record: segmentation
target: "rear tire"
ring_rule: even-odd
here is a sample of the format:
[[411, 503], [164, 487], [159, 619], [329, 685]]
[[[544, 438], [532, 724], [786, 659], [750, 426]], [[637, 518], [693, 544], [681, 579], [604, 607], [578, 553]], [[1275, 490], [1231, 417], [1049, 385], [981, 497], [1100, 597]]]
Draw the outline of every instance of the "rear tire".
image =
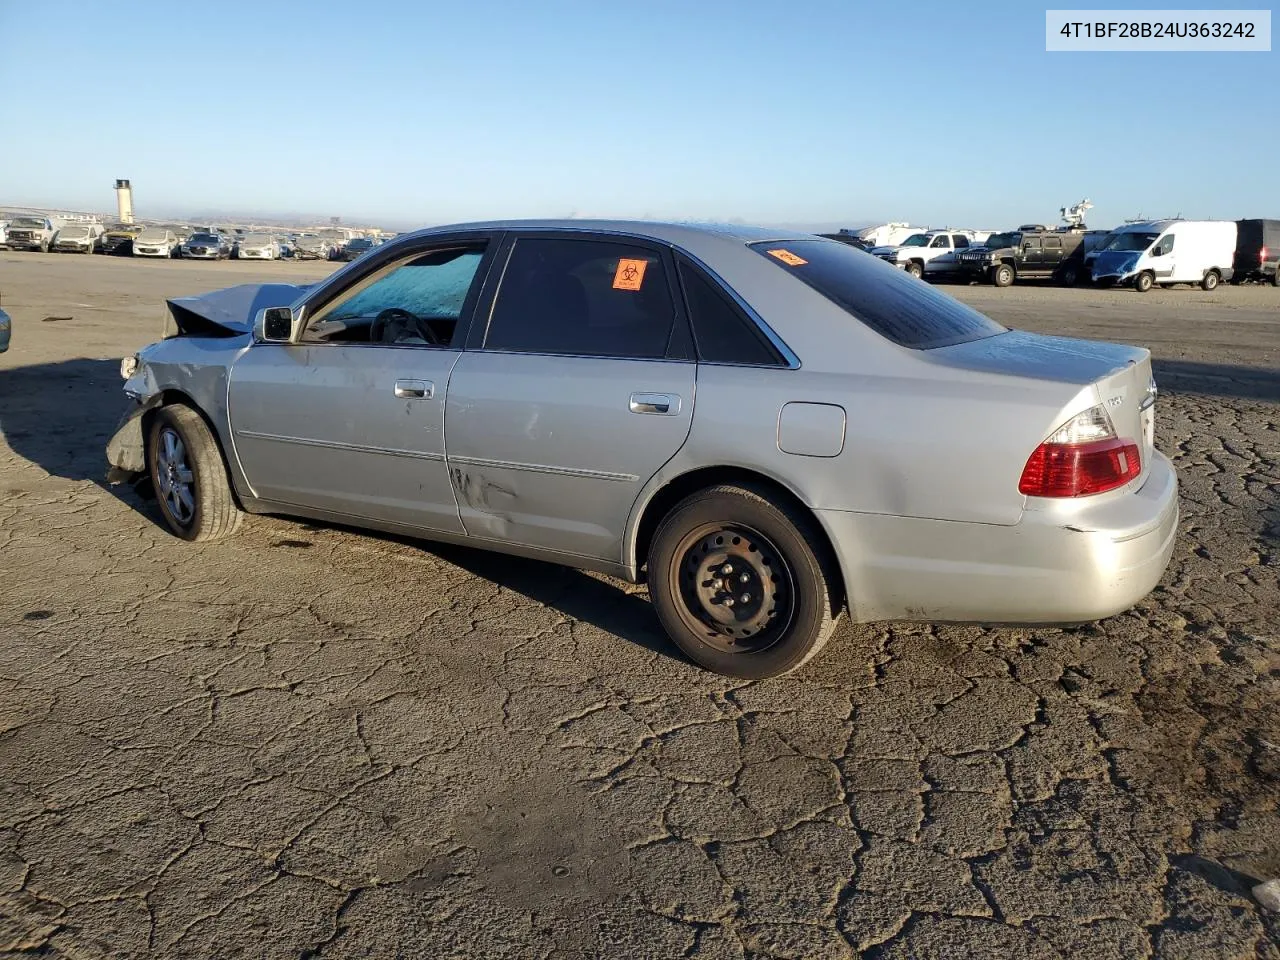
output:
[[190, 407], [176, 404], [160, 408], [153, 417], [147, 450], [149, 473], [165, 522], [174, 534], [188, 541], [208, 541], [220, 539], [234, 533], [242, 516], [233, 498], [224, 462], [216, 440], [204, 420]]
[[1079, 280], [1077, 272], [1074, 267], [1067, 267], [1060, 273], [1060, 281], [1064, 286], [1073, 287], [1077, 285]]
[[1015, 272], [1013, 267], [1005, 263], [1001, 263], [994, 268], [992, 274], [992, 280], [994, 285], [1001, 288], [1008, 287], [1013, 284], [1015, 277]]
[[674, 507], [657, 527], [648, 556], [650, 594], [660, 621], [675, 644], [698, 665], [722, 675], [753, 679], [779, 676], [797, 669], [819, 652], [832, 633], [840, 611], [837, 568], [820, 527], [801, 510], [771, 498], [768, 489], [745, 483], [715, 486], [690, 495]]
[[1136, 277], [1134, 283], [1134, 289], [1140, 293], [1145, 293], [1150, 291], [1154, 285], [1154, 276], [1149, 272], [1143, 272]]
[[1216, 289], [1219, 284], [1221, 278], [1217, 270], [1210, 270], [1204, 277], [1200, 285], [1203, 290], [1207, 292]]
[[1277, 267], [1277, 270], [1272, 274], [1271, 278], [1271, 282], [1273, 286], [1280, 287], [1280, 267]]

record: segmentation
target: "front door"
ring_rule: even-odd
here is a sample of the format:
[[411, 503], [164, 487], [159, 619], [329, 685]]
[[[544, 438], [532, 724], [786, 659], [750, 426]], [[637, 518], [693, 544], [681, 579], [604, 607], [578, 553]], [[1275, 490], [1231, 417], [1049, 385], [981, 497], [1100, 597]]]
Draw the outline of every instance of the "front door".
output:
[[229, 411], [236, 454], [256, 497], [274, 502], [439, 531], [463, 531], [444, 459], [445, 393], [461, 351], [461, 340], [485, 256], [485, 242], [457, 242], [443, 248], [412, 249], [399, 256], [394, 250], [351, 273], [350, 283], [318, 291], [321, 300], [303, 307], [304, 327], [294, 344], [255, 343], [232, 367], [229, 388]]
[[516, 238], [502, 270], [487, 328], [473, 334], [472, 345], [455, 366], [447, 399], [447, 457], [463, 524], [470, 536], [515, 543], [583, 557], [620, 561], [623, 528], [642, 487], [682, 446], [691, 428], [696, 365], [686, 358], [687, 326], [678, 304], [669, 253], [655, 245], [609, 237], [539, 235]]

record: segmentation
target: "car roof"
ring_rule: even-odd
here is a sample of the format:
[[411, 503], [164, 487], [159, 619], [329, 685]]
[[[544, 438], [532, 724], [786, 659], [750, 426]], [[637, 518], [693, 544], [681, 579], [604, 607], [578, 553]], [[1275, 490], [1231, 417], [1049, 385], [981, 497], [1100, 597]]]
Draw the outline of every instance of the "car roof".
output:
[[817, 235], [789, 230], [758, 227], [742, 224], [664, 221], [587, 219], [566, 218], [562, 219], [515, 219], [462, 223], [436, 226], [396, 236], [395, 240], [442, 233], [495, 230], [530, 231], [559, 231], [615, 233], [678, 244], [692, 243], [714, 237], [744, 243], [777, 240], [812, 239]]

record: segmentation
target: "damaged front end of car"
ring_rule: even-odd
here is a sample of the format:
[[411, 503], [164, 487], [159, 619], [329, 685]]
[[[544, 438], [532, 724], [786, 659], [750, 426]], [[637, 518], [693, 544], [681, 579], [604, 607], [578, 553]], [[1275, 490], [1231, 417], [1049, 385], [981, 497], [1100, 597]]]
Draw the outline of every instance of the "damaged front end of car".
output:
[[132, 484], [143, 492], [149, 478], [146, 446], [150, 412], [169, 403], [188, 403], [216, 423], [225, 416], [227, 371], [233, 359], [249, 346], [252, 318], [264, 307], [290, 305], [310, 287], [289, 284], [245, 284], [202, 295], [168, 300], [162, 338], [120, 362], [127, 406], [106, 446], [107, 480], [111, 485]]

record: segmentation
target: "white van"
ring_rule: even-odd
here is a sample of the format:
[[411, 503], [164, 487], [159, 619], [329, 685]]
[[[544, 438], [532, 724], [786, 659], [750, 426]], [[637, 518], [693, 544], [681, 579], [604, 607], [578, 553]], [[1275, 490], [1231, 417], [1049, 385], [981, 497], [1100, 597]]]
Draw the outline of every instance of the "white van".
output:
[[1161, 220], [1128, 224], [1117, 229], [1109, 242], [1093, 258], [1091, 272], [1092, 282], [1102, 284], [1130, 284], [1141, 293], [1158, 284], [1164, 286], [1178, 283], [1199, 284], [1205, 290], [1214, 290], [1221, 281], [1232, 279], [1238, 225], [1232, 221]]

